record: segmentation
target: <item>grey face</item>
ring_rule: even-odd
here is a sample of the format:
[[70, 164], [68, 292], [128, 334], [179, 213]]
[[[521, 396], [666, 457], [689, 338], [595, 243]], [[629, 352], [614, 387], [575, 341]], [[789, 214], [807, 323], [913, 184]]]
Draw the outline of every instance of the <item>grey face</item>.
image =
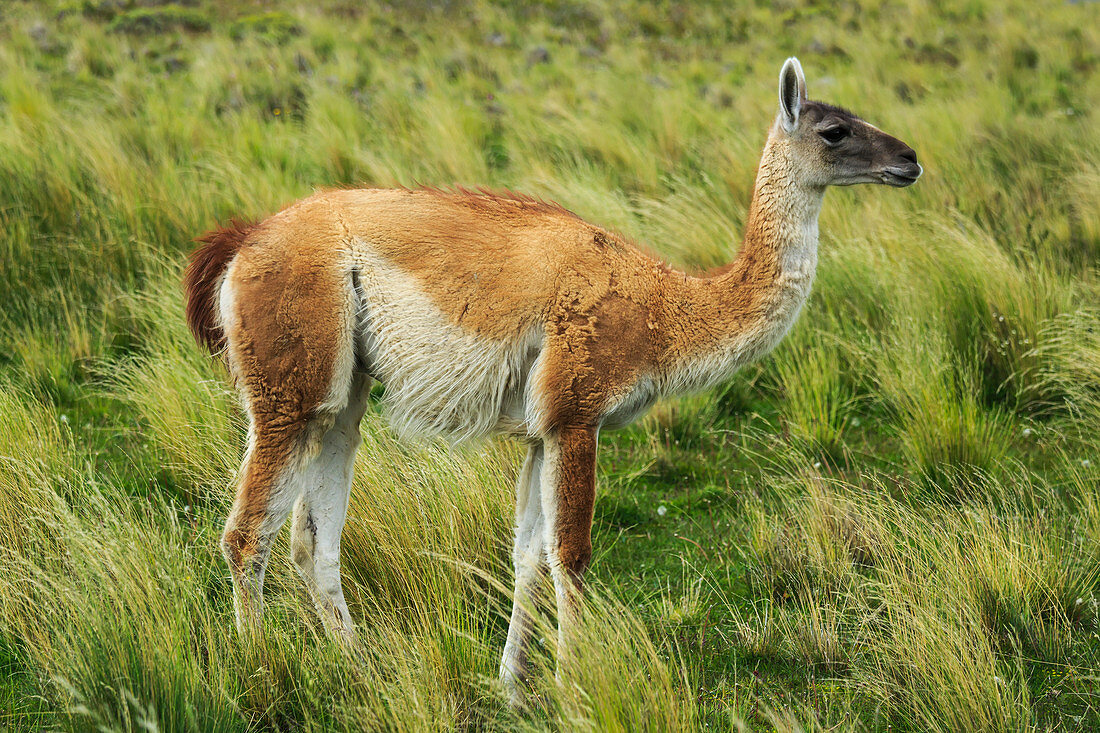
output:
[[902, 141], [887, 134], [847, 111], [821, 102], [805, 101], [802, 107], [802, 118], [799, 125], [805, 146], [813, 148], [826, 178], [825, 185], [849, 185], [863, 183], [879, 183], [899, 187], [913, 185], [922, 173], [915, 151]]
[[848, 111], [832, 105], [807, 99], [805, 82], [799, 62], [791, 57], [784, 65], [780, 75], [779, 96], [780, 105], [779, 124], [789, 141], [793, 154], [793, 160], [803, 181], [810, 186], [849, 185], [864, 183], [876, 183], [902, 187], [912, 185], [922, 173], [915, 151], [903, 142], [887, 134]]

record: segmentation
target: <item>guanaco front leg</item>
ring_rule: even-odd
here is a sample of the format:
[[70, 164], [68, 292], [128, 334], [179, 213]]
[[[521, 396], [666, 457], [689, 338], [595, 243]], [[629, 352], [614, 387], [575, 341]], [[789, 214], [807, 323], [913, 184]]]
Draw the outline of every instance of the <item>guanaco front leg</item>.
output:
[[543, 444], [539, 442], [530, 446], [517, 483], [516, 498], [516, 524], [513, 556], [515, 575], [513, 606], [507, 640], [501, 661], [500, 676], [513, 706], [521, 705], [528, 671], [528, 653], [538, 589], [545, 576], [546, 548], [541, 493], [541, 474], [544, 456]]
[[597, 429], [584, 427], [580, 428], [562, 428], [544, 441], [545, 452], [541, 475], [542, 497], [547, 558], [555, 588], [558, 616], [558, 678], [562, 680], [562, 672], [572, 669], [579, 626], [584, 574], [592, 555], [591, 530], [595, 491]]

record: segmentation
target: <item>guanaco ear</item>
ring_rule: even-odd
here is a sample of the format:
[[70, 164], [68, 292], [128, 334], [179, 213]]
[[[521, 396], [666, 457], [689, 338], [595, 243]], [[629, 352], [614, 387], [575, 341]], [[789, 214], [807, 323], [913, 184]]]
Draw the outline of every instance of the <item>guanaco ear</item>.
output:
[[801, 66], [796, 57], [789, 57], [781, 68], [779, 83], [779, 93], [780, 107], [783, 125], [787, 132], [792, 132], [797, 124], [802, 103], [807, 99], [805, 80]]

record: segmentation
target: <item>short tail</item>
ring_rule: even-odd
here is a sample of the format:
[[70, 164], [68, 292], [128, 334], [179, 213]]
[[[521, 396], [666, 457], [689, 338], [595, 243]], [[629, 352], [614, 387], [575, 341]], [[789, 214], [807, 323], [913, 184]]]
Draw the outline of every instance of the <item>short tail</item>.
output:
[[196, 341], [215, 355], [226, 347], [225, 335], [218, 313], [217, 295], [221, 285], [223, 276], [231, 261], [242, 247], [245, 240], [257, 225], [253, 222], [233, 220], [227, 226], [211, 231], [195, 240], [203, 244], [191, 253], [183, 281], [186, 298], [186, 320]]

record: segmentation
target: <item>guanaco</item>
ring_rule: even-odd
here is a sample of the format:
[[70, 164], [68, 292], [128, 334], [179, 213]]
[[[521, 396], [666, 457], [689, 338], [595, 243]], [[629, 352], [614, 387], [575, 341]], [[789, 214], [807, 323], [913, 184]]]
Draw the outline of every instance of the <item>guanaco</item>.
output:
[[552, 578], [558, 614], [558, 660], [567, 659], [578, 620], [583, 576], [590, 560], [598, 432], [632, 423], [660, 397], [708, 388], [772, 349], [790, 328], [809, 294], [817, 265], [818, 219], [826, 186], [864, 183], [909, 186], [923, 173], [913, 149], [844, 109], [808, 99], [801, 65], [790, 57], [779, 74], [779, 109], [763, 150], [741, 247], [732, 263], [704, 276], [686, 274], [640, 251], [622, 236], [589, 223], [562, 207], [523, 195], [461, 189], [340, 189], [318, 192], [255, 224], [232, 224], [203, 236], [185, 274], [188, 323], [198, 342], [224, 357], [249, 416], [248, 440], [233, 505], [221, 543], [233, 577], [236, 621], [243, 630], [260, 620], [263, 579], [273, 540], [292, 510], [292, 557], [328, 630], [349, 641], [355, 635], [340, 583], [340, 542], [347, 509], [360, 424], [374, 379], [385, 384], [383, 406], [389, 422], [400, 435], [442, 435], [458, 442], [501, 431], [529, 445], [516, 490], [513, 610], [499, 673], [513, 701], [522, 699], [536, 585], [547, 567]]

